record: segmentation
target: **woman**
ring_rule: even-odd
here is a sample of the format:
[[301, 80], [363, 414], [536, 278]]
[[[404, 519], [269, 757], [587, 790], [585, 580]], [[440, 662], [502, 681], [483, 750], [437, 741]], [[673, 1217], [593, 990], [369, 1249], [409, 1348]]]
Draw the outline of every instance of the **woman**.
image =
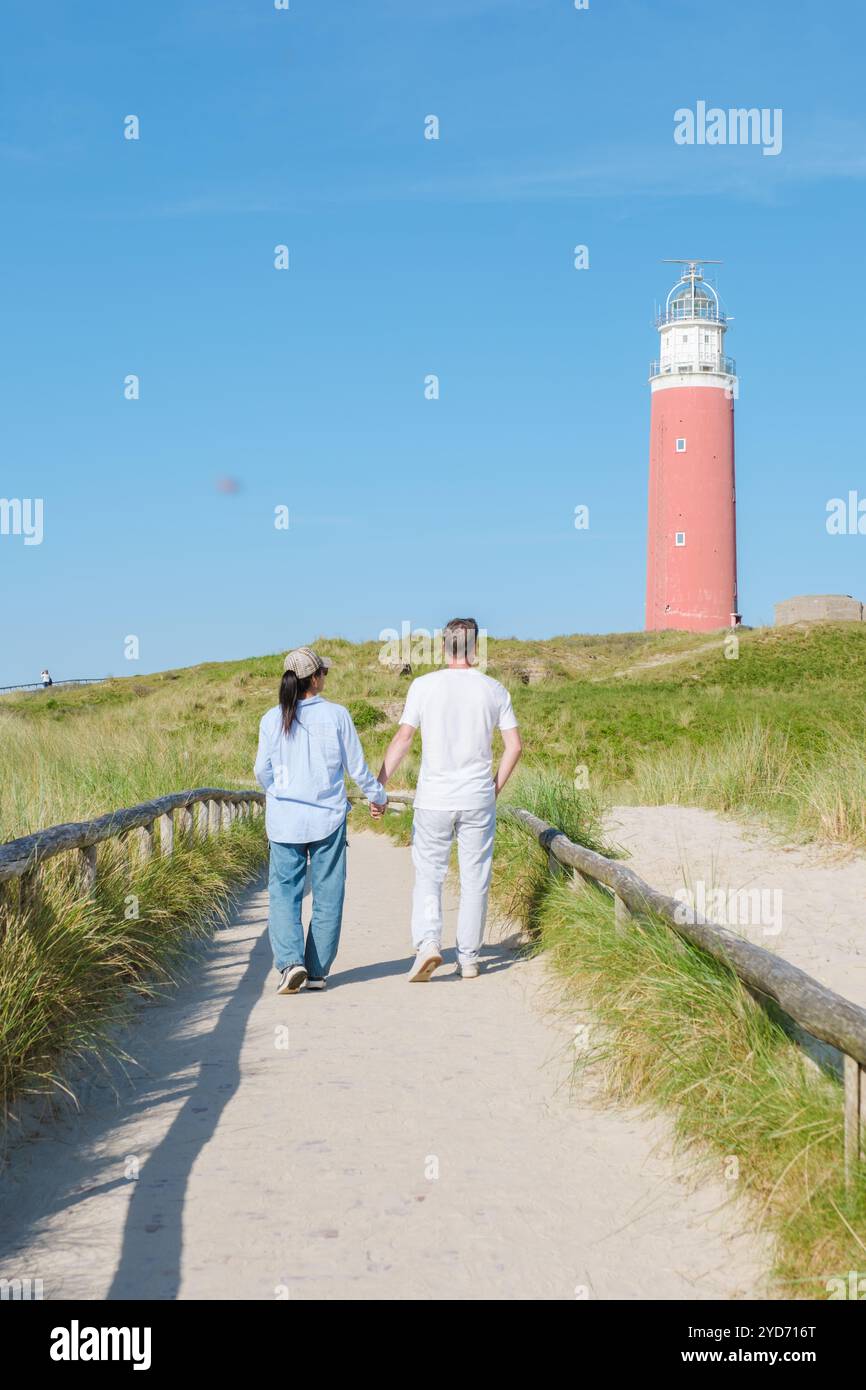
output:
[[[280, 973], [279, 994], [295, 994], [307, 980], [307, 989], [323, 989], [339, 945], [345, 887], [347, 802], [343, 774], [346, 770], [370, 801], [374, 818], [383, 814], [388, 795], [368, 769], [352, 718], [346, 709], [321, 697], [330, 662], [304, 646], [286, 655], [277, 706], [267, 711], [261, 720], [255, 776], [266, 793], [266, 825], [270, 846], [269, 897], [269, 932], [275, 967]], [[308, 862], [310, 867], [313, 902], [312, 917], [305, 945], [301, 913]]]

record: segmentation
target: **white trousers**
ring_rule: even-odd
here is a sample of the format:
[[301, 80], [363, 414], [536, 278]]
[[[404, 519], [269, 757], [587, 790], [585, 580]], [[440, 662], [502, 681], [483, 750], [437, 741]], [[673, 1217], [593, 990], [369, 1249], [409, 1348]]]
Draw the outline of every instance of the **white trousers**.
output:
[[442, 889], [448, 870], [452, 841], [457, 838], [460, 883], [460, 900], [457, 929], [457, 956], [462, 965], [476, 961], [483, 939], [491, 873], [496, 815], [495, 804], [486, 809], [466, 811], [414, 810], [412, 856], [415, 872], [412, 911], [412, 935], [416, 952], [423, 946], [441, 947], [442, 921]]

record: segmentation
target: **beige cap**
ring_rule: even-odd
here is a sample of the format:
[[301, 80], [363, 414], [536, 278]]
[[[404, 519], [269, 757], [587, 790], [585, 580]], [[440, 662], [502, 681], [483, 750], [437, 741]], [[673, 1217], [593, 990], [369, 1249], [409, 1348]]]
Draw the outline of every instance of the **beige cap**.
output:
[[291, 671], [300, 679], [314, 675], [319, 669], [330, 670], [331, 663], [329, 659], [320, 657], [314, 650], [308, 647], [302, 647], [289, 652], [286, 656], [284, 662], [284, 671]]

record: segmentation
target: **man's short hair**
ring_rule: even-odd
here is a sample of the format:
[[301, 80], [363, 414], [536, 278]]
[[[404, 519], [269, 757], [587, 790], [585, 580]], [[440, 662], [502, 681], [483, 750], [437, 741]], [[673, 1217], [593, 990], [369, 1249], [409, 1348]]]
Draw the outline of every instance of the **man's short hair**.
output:
[[443, 639], [446, 656], [460, 660], [465, 659], [471, 662], [475, 659], [478, 634], [478, 624], [474, 618], [456, 618], [449, 621], [443, 631]]

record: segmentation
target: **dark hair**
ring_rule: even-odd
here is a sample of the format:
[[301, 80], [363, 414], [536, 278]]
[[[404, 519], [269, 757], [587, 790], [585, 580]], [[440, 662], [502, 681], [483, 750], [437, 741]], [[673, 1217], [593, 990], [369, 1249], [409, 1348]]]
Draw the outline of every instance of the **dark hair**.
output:
[[447, 656], [458, 659], [465, 659], [471, 662], [475, 657], [478, 632], [478, 624], [474, 618], [456, 618], [449, 621], [443, 632], [445, 651]]
[[284, 672], [281, 680], [279, 694], [279, 702], [282, 713], [282, 730], [285, 735], [289, 734], [295, 717], [298, 701], [306, 695], [313, 680], [322, 673], [324, 667], [320, 667], [308, 677], [298, 678], [294, 672], [289, 670]]

